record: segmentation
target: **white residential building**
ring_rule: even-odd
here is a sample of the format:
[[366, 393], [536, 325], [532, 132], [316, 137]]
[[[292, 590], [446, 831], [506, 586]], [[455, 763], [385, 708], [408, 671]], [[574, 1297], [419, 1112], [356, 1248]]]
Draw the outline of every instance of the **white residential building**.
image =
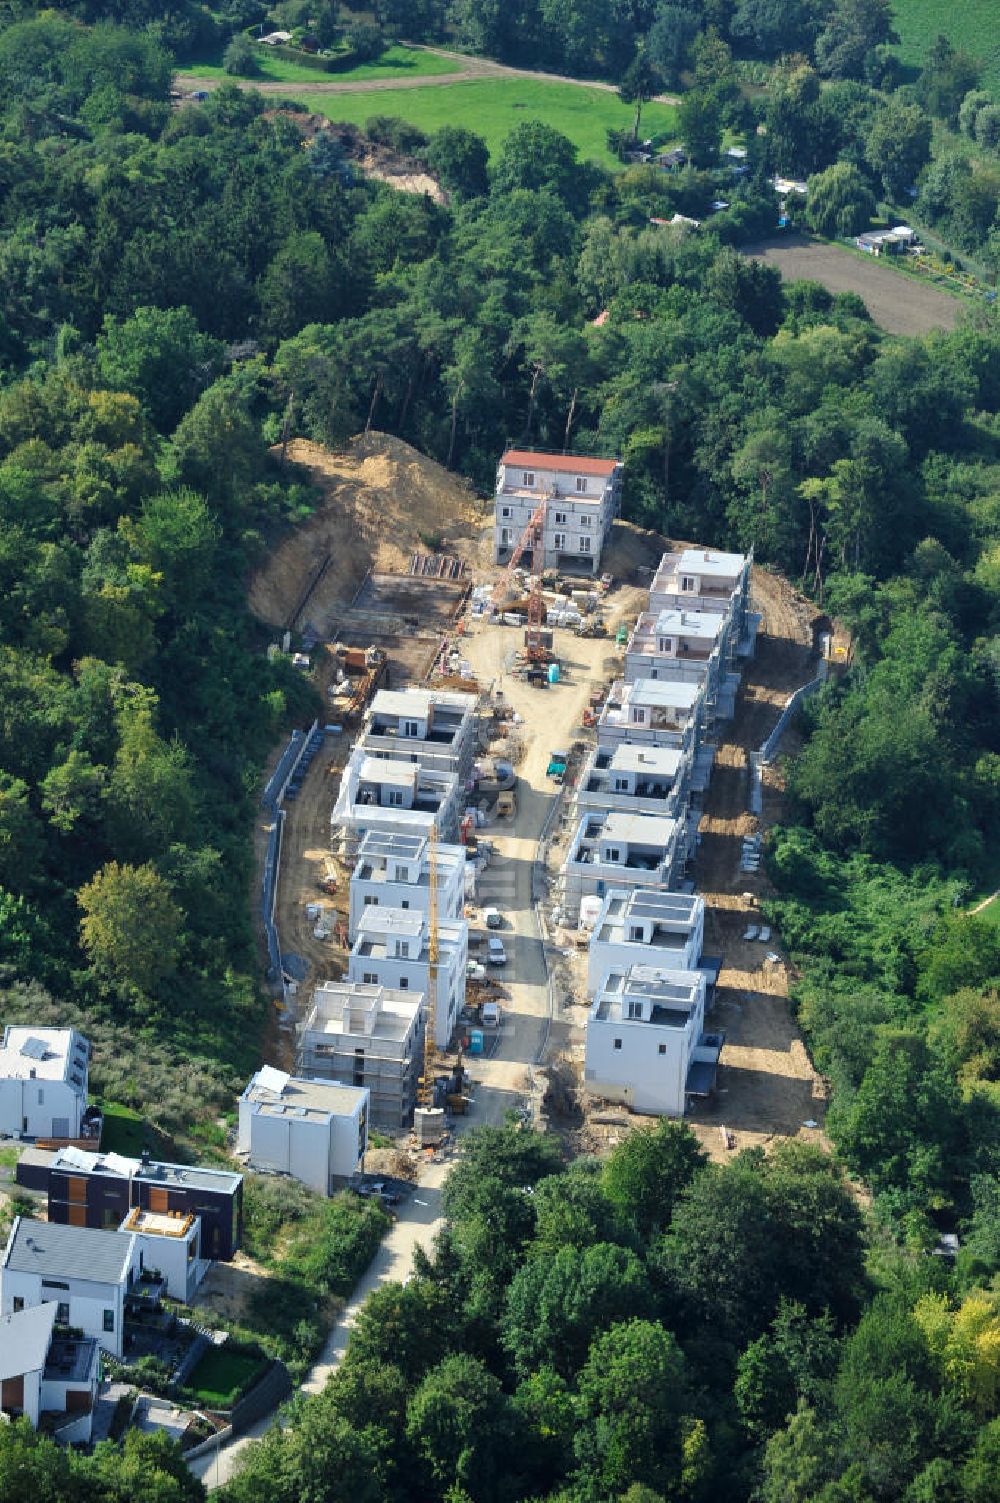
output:
[[[623, 466], [620, 460], [569, 454], [550, 454], [509, 447], [498, 464], [495, 498], [495, 562], [507, 562], [540, 503], [546, 501], [542, 542], [544, 567], [596, 573], [611, 526], [620, 509]], [[532, 562], [533, 546], [529, 546], [523, 558], [526, 565]]]
[[90, 1045], [76, 1029], [53, 1029], [11, 1025], [5, 1029], [0, 1054], [0, 1134], [55, 1139], [79, 1139], [87, 1101]]
[[427, 837], [435, 826], [439, 838], [447, 842], [457, 838], [461, 787], [456, 773], [425, 768], [415, 764], [370, 755], [362, 743], [354, 748], [343, 773], [337, 798], [331, 816], [331, 826], [340, 847], [348, 857], [353, 857], [364, 834], [371, 830], [383, 834], [414, 834]]
[[750, 611], [750, 587], [752, 552], [746, 555], [722, 552], [703, 548], [690, 548], [664, 554], [650, 588], [649, 611], [657, 616], [664, 610], [681, 609], [724, 613], [730, 621], [734, 654], [751, 657], [760, 617]]
[[625, 683], [642, 680], [679, 681], [705, 686], [706, 710], [711, 719], [730, 719], [734, 711], [740, 675], [733, 669], [731, 620], [727, 613], [679, 608], [641, 614], [628, 640], [625, 659]]
[[673, 971], [641, 966], [623, 972], [612, 972], [595, 998], [588, 1017], [585, 1052], [585, 1086], [592, 1095], [622, 1103], [637, 1112], [682, 1117], [690, 1094], [702, 1096], [711, 1093], [723, 1037], [703, 1034], [706, 982], [699, 971]]
[[184, 1304], [190, 1303], [210, 1264], [201, 1255], [201, 1218], [189, 1212], [175, 1211], [155, 1211], [135, 1206], [119, 1227], [120, 1232], [134, 1236], [139, 1253], [140, 1267], [159, 1272], [165, 1293]]
[[285, 1173], [327, 1196], [361, 1170], [367, 1147], [370, 1093], [366, 1087], [347, 1086], [328, 1080], [305, 1079], [265, 1066], [252, 1077], [239, 1101], [238, 1152], [246, 1155], [249, 1168]]
[[[370, 907], [394, 908], [418, 913], [426, 917], [430, 910], [430, 868], [429, 841], [425, 836], [369, 831], [362, 837], [349, 889], [349, 940], [353, 944], [361, 916]], [[434, 854], [438, 920], [444, 922], [462, 918], [464, 910], [466, 858], [464, 846], [436, 842]]]
[[81, 1226], [67, 1226], [18, 1217], [14, 1220], [0, 1267], [0, 1316], [49, 1302], [57, 1306], [56, 1322], [74, 1327], [97, 1340], [101, 1346], [119, 1358], [123, 1355], [125, 1302], [133, 1283], [141, 1271], [140, 1250], [135, 1236], [115, 1231], [100, 1231]]
[[[429, 924], [426, 916], [414, 911], [370, 906], [359, 919], [356, 938], [349, 955], [347, 980], [428, 995], [430, 972]], [[438, 923], [435, 1009], [436, 1013], [435, 1042], [441, 1049], [448, 1046], [464, 1004], [468, 953], [468, 924], [463, 918]]]
[[613, 748], [623, 743], [638, 745], [676, 747], [697, 756], [705, 710], [705, 691], [703, 685], [673, 681], [662, 682], [644, 679], [629, 683], [619, 680], [613, 684], [597, 723], [597, 741], [602, 748]]
[[54, 1330], [58, 1307], [50, 1302], [0, 1317], [0, 1411], [10, 1419], [25, 1417], [36, 1430], [45, 1415], [45, 1429], [61, 1444], [85, 1444], [91, 1440], [93, 1411], [100, 1383], [100, 1352], [95, 1339], [75, 1337]]
[[672, 971], [699, 969], [703, 953], [705, 906], [703, 898], [697, 895], [640, 888], [629, 890], [617, 888], [608, 891], [591, 936], [588, 965], [588, 990], [592, 997], [604, 984], [610, 972], [626, 972], [634, 966], [651, 966]]
[[584, 814], [571, 841], [566, 859], [561, 869], [561, 903], [567, 918], [576, 920], [583, 896], [605, 896], [610, 888], [670, 888], [679, 880], [687, 858], [688, 834], [686, 822], [680, 819], [613, 812], [604, 814], [588, 812]]
[[640, 746], [622, 743], [612, 749], [596, 747], [584, 766], [576, 789], [576, 807], [579, 812], [614, 812], [683, 818], [686, 813], [691, 788], [692, 760], [690, 753], [673, 747]]
[[403, 690], [381, 690], [375, 695], [366, 717], [360, 741], [370, 756], [417, 763], [423, 767], [456, 774], [464, 784], [470, 775], [477, 739], [476, 696], [470, 693], [420, 688], [408, 688]]
[[422, 1068], [425, 1007], [422, 994], [346, 981], [326, 981], [314, 990], [312, 1004], [298, 1030], [297, 1073], [300, 1077], [329, 1080], [370, 1090], [372, 1124], [400, 1128], [412, 1119], [418, 1077]]

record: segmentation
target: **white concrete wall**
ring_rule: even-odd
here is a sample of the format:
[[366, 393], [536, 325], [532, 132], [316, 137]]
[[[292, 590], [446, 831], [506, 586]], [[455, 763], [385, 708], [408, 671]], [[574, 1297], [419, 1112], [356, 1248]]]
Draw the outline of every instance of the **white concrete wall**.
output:
[[[143, 1267], [148, 1270], [159, 1270], [166, 1282], [167, 1291], [171, 1297], [186, 1303], [194, 1289], [200, 1252], [200, 1221], [196, 1220], [195, 1225], [186, 1237], [158, 1236], [141, 1232], [134, 1233], [143, 1259]], [[189, 1255], [193, 1245], [193, 1256]]]
[[[468, 925], [463, 920], [459, 944], [442, 955], [437, 974], [436, 1043], [443, 1048], [449, 1043], [459, 1012], [464, 1004], [468, 948]], [[392, 988], [402, 988], [416, 994], [427, 994], [429, 967], [427, 963], [395, 956], [385, 957], [355, 955], [349, 956], [347, 980], [363, 982], [374, 977], [377, 984]]]
[[324, 1120], [317, 1118], [276, 1117], [265, 1114], [252, 1114], [249, 1126], [250, 1166], [289, 1174], [322, 1195], [330, 1194], [331, 1178], [347, 1179], [358, 1171], [360, 1153], [367, 1145], [367, 1130], [363, 1142], [359, 1145], [360, 1119], [368, 1103], [360, 1099], [353, 1113]]
[[[79, 1136], [80, 1124], [86, 1101], [74, 1088], [65, 1082], [49, 1080], [1, 1079], [0, 1084], [0, 1134], [25, 1134], [32, 1137]], [[66, 1119], [67, 1132], [54, 1133], [53, 1124], [58, 1119]]]
[[[427, 916], [429, 907], [429, 883], [367, 882], [355, 876], [351, 878], [349, 897], [349, 941], [353, 944], [357, 934], [357, 927], [366, 907], [365, 899], [369, 896], [376, 898], [378, 907], [403, 908]], [[439, 867], [438, 880], [438, 922], [460, 919], [463, 915], [464, 901], [464, 867], [456, 863], [443, 869]]]
[[[25, 1308], [33, 1308], [44, 1302], [69, 1303], [69, 1325], [81, 1329], [85, 1335], [95, 1337], [103, 1348], [120, 1357], [123, 1353], [125, 1284], [117, 1285], [99, 1283], [77, 1278], [62, 1281], [70, 1284], [68, 1291], [42, 1287], [40, 1275], [7, 1269], [0, 1273], [0, 1314], [12, 1314], [14, 1297], [23, 1298]], [[104, 1330], [103, 1315], [105, 1308], [114, 1311], [114, 1329], [110, 1332]], [[138, 1253], [136, 1253], [136, 1272], [138, 1272]]]
[[[627, 1104], [634, 1110], [657, 1115], [682, 1116], [685, 1108], [685, 1086], [692, 1049], [701, 1031], [700, 1011], [685, 1028], [671, 1028], [645, 1022], [588, 1019], [585, 1054], [585, 1086], [594, 1094]], [[615, 1040], [622, 1041], [619, 1049], [614, 1048]]]
[[591, 940], [588, 963], [588, 989], [592, 996], [601, 988], [610, 972], [626, 972], [634, 965], [657, 966], [672, 970], [693, 970], [697, 968], [703, 945], [703, 923], [699, 925], [687, 938], [684, 948], [665, 950], [639, 942], [621, 942], [615, 943], [599, 941], [596, 936]]

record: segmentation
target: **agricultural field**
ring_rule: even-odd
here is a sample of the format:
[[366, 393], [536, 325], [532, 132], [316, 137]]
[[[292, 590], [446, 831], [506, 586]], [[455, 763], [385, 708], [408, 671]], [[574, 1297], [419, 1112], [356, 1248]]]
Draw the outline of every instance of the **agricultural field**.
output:
[[746, 253], [778, 268], [785, 281], [803, 279], [819, 283], [833, 293], [854, 292], [862, 298], [873, 320], [890, 334], [919, 335], [935, 329], [951, 329], [957, 322], [963, 303], [958, 297], [845, 247], [794, 236], [786, 239], [745, 247]]
[[[375, 93], [302, 95], [303, 103], [334, 121], [361, 125], [373, 114], [398, 116], [430, 133], [445, 125], [465, 126], [481, 135], [494, 155], [512, 129], [527, 119], [539, 119], [560, 131], [576, 144], [581, 157], [608, 168], [618, 163], [607, 147], [607, 130], [630, 127], [634, 114], [632, 107], [622, 104], [613, 91], [523, 78], [462, 81], [442, 88], [386, 90]], [[676, 126], [673, 106], [651, 103], [643, 107], [642, 136], [670, 140]]]
[[[459, 60], [400, 45], [392, 45], [377, 61], [359, 64], [352, 68], [330, 74], [269, 54], [265, 48], [259, 49], [259, 74], [253, 79], [240, 82], [331, 84], [376, 81], [385, 79], [441, 76], [459, 71], [462, 65]], [[208, 79], [226, 80], [230, 78], [222, 66], [222, 50], [217, 48], [200, 58], [190, 61], [176, 76], [181, 88], [195, 80], [202, 81]]]
[[997, 28], [997, 9], [993, 0], [917, 0], [894, 0], [895, 26], [901, 38], [899, 53], [905, 63], [912, 66], [919, 65], [938, 34], [944, 34], [952, 44], [982, 61], [985, 70], [983, 84], [1000, 96], [1000, 33]]

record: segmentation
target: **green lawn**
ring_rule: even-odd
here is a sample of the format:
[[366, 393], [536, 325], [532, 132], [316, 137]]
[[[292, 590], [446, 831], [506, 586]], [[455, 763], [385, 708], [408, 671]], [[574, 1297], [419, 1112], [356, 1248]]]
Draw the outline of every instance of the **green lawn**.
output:
[[[630, 127], [634, 114], [632, 107], [622, 104], [613, 92], [565, 84], [523, 79], [476, 80], [428, 89], [390, 90], [359, 94], [301, 96], [303, 104], [335, 121], [361, 125], [374, 114], [398, 116], [430, 133], [447, 124], [466, 127], [481, 134], [493, 154], [512, 129], [525, 120], [540, 119], [562, 132], [576, 144], [582, 157], [606, 167], [619, 165], [606, 146], [607, 129]], [[643, 109], [641, 131], [643, 137], [670, 138], [675, 130], [675, 112], [672, 106], [649, 104]]]
[[956, 46], [982, 61], [984, 68], [984, 85], [1000, 96], [1000, 30], [996, 0], [896, 0], [893, 6], [895, 27], [901, 38], [900, 55], [907, 64], [919, 66], [938, 34], [943, 34]]
[[101, 1104], [104, 1117], [101, 1145], [102, 1152], [116, 1152], [129, 1157], [140, 1157], [143, 1148], [147, 1146], [150, 1135], [146, 1122], [142, 1115], [121, 1104], [105, 1102]]
[[[362, 81], [385, 78], [442, 75], [458, 71], [462, 65], [457, 61], [400, 45], [390, 46], [377, 62], [361, 64], [341, 72], [327, 73], [271, 55], [265, 48], [259, 49], [260, 71], [257, 82], [275, 82], [312, 83]], [[220, 49], [215, 49], [203, 58], [186, 62], [184, 68], [178, 71], [177, 78], [181, 86], [189, 78], [229, 78], [222, 66]]]
[[204, 1407], [220, 1409], [231, 1407], [237, 1391], [266, 1365], [265, 1359], [240, 1351], [230, 1351], [224, 1346], [210, 1348], [197, 1364], [186, 1385]]

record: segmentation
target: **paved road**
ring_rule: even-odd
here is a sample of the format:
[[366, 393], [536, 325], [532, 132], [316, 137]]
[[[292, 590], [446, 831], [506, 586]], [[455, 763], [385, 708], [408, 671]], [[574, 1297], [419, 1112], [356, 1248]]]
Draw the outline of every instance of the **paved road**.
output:
[[[263, 93], [285, 95], [366, 93], [387, 90], [444, 86], [473, 81], [516, 78], [563, 84], [617, 93], [617, 86], [606, 82], [581, 79], [546, 72], [514, 68], [485, 59], [428, 47], [421, 49], [455, 61], [460, 65], [453, 73], [358, 80], [329, 78], [321, 80], [298, 82], [209, 77], [183, 71], [179, 77], [185, 89], [211, 91], [224, 82]], [[655, 96], [654, 102], [675, 105], [679, 103], [678, 95], [663, 94]]]
[[[516, 639], [510, 628], [482, 626], [463, 642], [463, 651], [484, 686], [495, 680], [525, 722], [526, 753], [519, 769], [517, 814], [511, 824], [488, 832], [498, 852], [483, 878], [478, 896], [481, 904], [498, 906], [508, 919], [502, 935], [509, 959], [503, 979], [510, 996], [499, 1046], [490, 1059], [469, 1060], [474, 1084], [474, 1105], [459, 1127], [500, 1123], [509, 1109], [520, 1105], [530, 1084], [532, 1066], [539, 1061], [548, 1035], [549, 1013], [546, 962], [533, 899], [533, 875], [539, 840], [556, 793], [545, 774], [551, 748], [570, 744], [609, 644], [558, 633], [557, 651], [570, 666], [569, 681], [549, 690], [532, 689], [508, 676], [505, 668]], [[400, 1206], [398, 1217], [335, 1325], [318, 1360], [301, 1386], [305, 1393], [318, 1394], [341, 1361], [358, 1314], [369, 1294], [383, 1282], [405, 1279], [411, 1271], [415, 1247], [429, 1248], [441, 1223], [440, 1197], [449, 1162], [424, 1165], [416, 1191]], [[247, 1445], [277, 1422], [273, 1413], [244, 1435], [189, 1463], [210, 1490], [224, 1484], [233, 1474]]]

